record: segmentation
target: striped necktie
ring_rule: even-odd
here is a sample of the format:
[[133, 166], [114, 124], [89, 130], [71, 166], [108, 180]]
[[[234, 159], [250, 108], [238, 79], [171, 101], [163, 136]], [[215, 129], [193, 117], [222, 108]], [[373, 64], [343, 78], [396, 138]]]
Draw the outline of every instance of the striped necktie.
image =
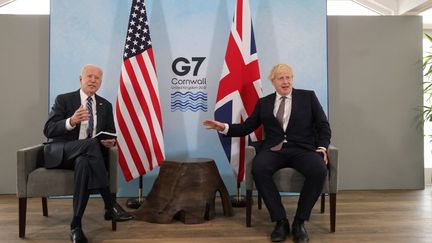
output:
[[86, 107], [88, 111], [90, 116], [89, 117], [87, 131], [87, 137], [90, 138], [91, 138], [93, 134], [94, 124], [93, 113], [92, 102], [93, 100], [91, 96], [90, 95], [87, 99]]

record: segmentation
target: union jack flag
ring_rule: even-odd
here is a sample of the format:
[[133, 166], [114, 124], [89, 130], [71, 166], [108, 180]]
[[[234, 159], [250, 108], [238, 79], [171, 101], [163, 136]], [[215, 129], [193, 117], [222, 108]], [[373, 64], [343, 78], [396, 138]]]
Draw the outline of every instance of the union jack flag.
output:
[[[215, 119], [222, 122], [231, 123], [240, 123], [247, 119], [253, 111], [255, 105], [260, 97], [262, 97], [262, 89], [260, 77], [258, 59], [257, 55], [250, 11], [249, 0], [237, 0], [235, 12], [227, 47], [223, 69], [218, 89], [215, 108]], [[245, 149], [248, 143], [247, 137], [241, 137], [229, 138], [219, 134], [220, 140], [226, 155], [234, 171], [238, 185], [244, 180], [244, 171]], [[259, 129], [248, 135], [252, 141], [262, 140], [262, 129]]]
[[132, 3], [124, 50], [116, 108], [116, 120], [118, 152], [118, 157], [120, 166], [127, 181], [138, 177], [150, 171], [161, 164], [164, 159], [164, 146], [161, 111], [159, 99], [158, 82], [157, 78], [150, 34], [144, 0], [133, 0]]

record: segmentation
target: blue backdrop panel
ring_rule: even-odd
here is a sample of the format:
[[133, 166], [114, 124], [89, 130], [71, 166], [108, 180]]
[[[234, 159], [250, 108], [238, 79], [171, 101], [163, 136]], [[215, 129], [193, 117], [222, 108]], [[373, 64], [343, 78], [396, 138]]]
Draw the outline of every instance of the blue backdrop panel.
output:
[[[145, 0], [146, 4], [158, 76], [165, 140], [165, 147], [167, 158], [183, 157], [206, 157], [214, 159], [230, 192], [234, 195], [236, 185], [233, 173], [215, 132], [206, 130], [201, 124], [202, 120], [213, 117], [214, 107], [219, 79], [221, 75], [230, 28], [235, 6], [235, 0], [214, 0], [210, 1], [194, 0]], [[119, 81], [123, 50], [131, 1], [127, 0], [56, 0], [51, 2], [50, 31], [50, 107], [58, 94], [78, 89], [80, 68], [88, 62], [101, 66], [104, 70], [103, 83], [99, 93], [115, 104]], [[314, 89], [325, 110], [327, 110], [327, 73], [326, 0], [250, 0], [252, 17], [264, 95], [274, 91], [267, 77], [272, 66], [278, 63], [286, 63], [291, 65], [295, 70], [294, 86], [298, 88]], [[137, 196], [137, 179], [126, 184], [121, 174], [119, 196]], [[148, 192], [158, 172], [158, 168], [144, 176], [144, 190]], [[177, 106], [178, 102], [185, 102], [185, 106]]]

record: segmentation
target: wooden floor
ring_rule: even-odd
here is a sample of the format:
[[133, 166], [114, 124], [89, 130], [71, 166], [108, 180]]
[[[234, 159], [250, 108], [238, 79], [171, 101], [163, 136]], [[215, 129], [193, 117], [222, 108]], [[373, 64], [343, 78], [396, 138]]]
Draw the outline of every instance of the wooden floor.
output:
[[[336, 233], [329, 233], [329, 216], [328, 211], [320, 215], [318, 203], [315, 207], [310, 221], [306, 223], [306, 227], [311, 237], [311, 242], [402, 242], [432, 242], [432, 188], [428, 187], [424, 190], [380, 191], [344, 191], [338, 193]], [[103, 204], [100, 198], [92, 198], [89, 203], [83, 222], [84, 231], [91, 242], [121, 243], [142, 242], [179, 242], [183, 243], [220, 242], [240, 243], [245, 242], [269, 242], [269, 235], [273, 228], [266, 210], [257, 210], [255, 204], [253, 208], [252, 228], [245, 227], [245, 215], [244, 208], [235, 208], [235, 217], [223, 217], [219, 198], [217, 199], [216, 218], [202, 224], [186, 225], [178, 221], [168, 224], [155, 224], [139, 221], [133, 221], [118, 223], [118, 228], [116, 232], [111, 231], [110, 222], [102, 220], [102, 212]], [[14, 195], [0, 195], [0, 242], [68, 242], [69, 224], [71, 213], [71, 199], [48, 199], [49, 217], [42, 216], [40, 199], [29, 199], [28, 205], [26, 238], [21, 240], [18, 236], [18, 225], [17, 200]], [[284, 197], [284, 202], [289, 213], [291, 219], [296, 205], [297, 197], [293, 196]], [[125, 199], [119, 199], [120, 203], [124, 204]]]

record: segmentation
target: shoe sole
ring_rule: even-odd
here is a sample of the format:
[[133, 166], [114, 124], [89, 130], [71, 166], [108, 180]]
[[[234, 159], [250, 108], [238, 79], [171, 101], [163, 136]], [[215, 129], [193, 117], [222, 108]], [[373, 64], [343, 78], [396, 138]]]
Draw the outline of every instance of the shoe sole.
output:
[[[134, 217], [127, 219], [115, 219], [116, 222], [122, 222], [132, 220], [136, 218]], [[115, 220], [111, 217], [112, 218], [110, 218], [105, 217], [104, 219], [107, 221]]]

